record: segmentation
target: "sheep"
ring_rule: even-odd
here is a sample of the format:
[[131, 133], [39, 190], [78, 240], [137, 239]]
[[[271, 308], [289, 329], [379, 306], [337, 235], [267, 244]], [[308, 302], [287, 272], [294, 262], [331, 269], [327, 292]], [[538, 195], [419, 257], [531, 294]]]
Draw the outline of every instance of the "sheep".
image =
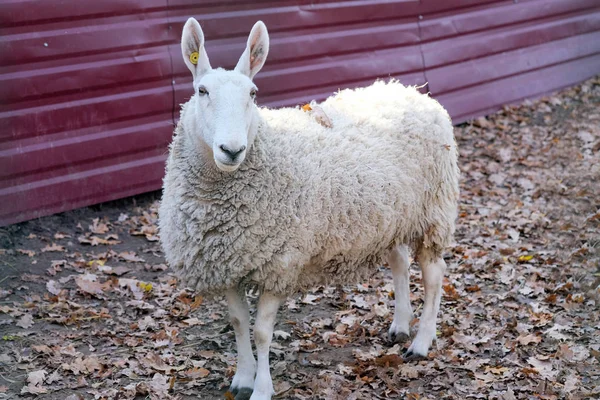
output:
[[[181, 43], [183, 59], [193, 76], [194, 95], [184, 106], [170, 147], [159, 214], [160, 236], [166, 259], [185, 284], [203, 294], [225, 295], [238, 350], [237, 367], [230, 389], [238, 399], [265, 400], [274, 393], [269, 364], [269, 350], [278, 308], [285, 298], [301, 289], [322, 285], [345, 284], [365, 279], [386, 260], [391, 268], [395, 293], [395, 312], [387, 337], [393, 342], [409, 341], [409, 324], [413, 316], [409, 294], [409, 253], [412, 249], [422, 271], [425, 290], [422, 316], [418, 332], [404, 356], [410, 358], [425, 357], [435, 337], [445, 264], [442, 254], [453, 238], [457, 214], [458, 184], [457, 150], [450, 118], [440, 103], [396, 81], [377, 81], [370, 87], [341, 91], [319, 104], [332, 123], [326, 127], [298, 108], [267, 109], [256, 106], [257, 89], [252, 79], [263, 67], [270, 47], [267, 27], [259, 20], [251, 30], [246, 47], [234, 70], [212, 69], [204, 47], [204, 35], [198, 22], [191, 17], [184, 26]], [[258, 359], [253, 356], [249, 327], [249, 309], [245, 293], [247, 287], [259, 288], [254, 340]]]

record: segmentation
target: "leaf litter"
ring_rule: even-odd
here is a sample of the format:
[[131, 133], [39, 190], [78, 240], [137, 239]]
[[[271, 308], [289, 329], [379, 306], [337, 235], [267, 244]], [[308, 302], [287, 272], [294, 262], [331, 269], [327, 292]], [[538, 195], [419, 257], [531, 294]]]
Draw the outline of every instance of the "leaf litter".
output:
[[[577, 86], [539, 100], [505, 108], [499, 112], [456, 127], [462, 175], [460, 212], [455, 242], [447, 255], [448, 265], [436, 340], [427, 360], [407, 362], [400, 355], [407, 345], [387, 344], [387, 330], [392, 319], [394, 294], [389, 271], [383, 267], [367, 282], [341, 287], [320, 287], [290, 298], [280, 312], [271, 353], [271, 365], [277, 399], [584, 399], [600, 397], [600, 141], [600, 79], [594, 78]], [[235, 369], [235, 342], [223, 299], [205, 299], [180, 286], [165, 264], [158, 242], [156, 193], [93, 207], [10, 226], [8, 239], [0, 243], [2, 274], [0, 278], [0, 398], [81, 399], [150, 399], [234, 398], [227, 390]], [[413, 265], [410, 297], [418, 317], [422, 302], [419, 268]], [[416, 318], [412, 323], [413, 336], [419, 324]]]

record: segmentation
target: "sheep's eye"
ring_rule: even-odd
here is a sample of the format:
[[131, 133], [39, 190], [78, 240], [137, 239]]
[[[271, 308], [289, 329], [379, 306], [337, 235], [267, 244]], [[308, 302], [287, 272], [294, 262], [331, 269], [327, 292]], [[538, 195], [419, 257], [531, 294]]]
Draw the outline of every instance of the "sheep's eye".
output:
[[250, 93], [250, 96], [253, 98], [255, 98], [257, 94], [257, 89], [252, 89]]
[[198, 92], [200, 96], [208, 95], [209, 94], [205, 87], [201, 86], [203, 87], [199, 87]]

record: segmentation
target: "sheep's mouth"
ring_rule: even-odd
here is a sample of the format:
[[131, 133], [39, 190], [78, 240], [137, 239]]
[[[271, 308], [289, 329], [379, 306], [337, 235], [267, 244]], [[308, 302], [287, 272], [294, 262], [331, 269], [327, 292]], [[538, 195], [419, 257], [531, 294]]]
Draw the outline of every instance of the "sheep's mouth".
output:
[[228, 172], [233, 172], [238, 169], [241, 164], [242, 160], [243, 162], [243, 156], [242, 159], [234, 161], [236, 162], [228, 161], [222, 161], [215, 158], [215, 162], [217, 166], [221, 171]]

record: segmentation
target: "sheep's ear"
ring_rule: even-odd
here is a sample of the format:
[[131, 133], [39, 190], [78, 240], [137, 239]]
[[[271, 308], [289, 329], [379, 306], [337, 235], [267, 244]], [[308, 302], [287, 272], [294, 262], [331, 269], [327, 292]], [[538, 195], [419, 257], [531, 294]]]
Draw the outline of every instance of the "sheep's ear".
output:
[[260, 71], [266, 60], [269, 49], [269, 38], [267, 29], [265, 25], [262, 21], [258, 21], [253, 27], [250, 33], [247, 43], [247, 47], [237, 63], [235, 70], [246, 75], [251, 79]]
[[181, 45], [183, 58], [185, 63], [192, 73], [194, 80], [202, 75], [211, 69], [210, 63], [204, 47], [204, 37], [203, 32], [197, 20], [193, 18], [189, 18], [185, 24], [183, 29]]

